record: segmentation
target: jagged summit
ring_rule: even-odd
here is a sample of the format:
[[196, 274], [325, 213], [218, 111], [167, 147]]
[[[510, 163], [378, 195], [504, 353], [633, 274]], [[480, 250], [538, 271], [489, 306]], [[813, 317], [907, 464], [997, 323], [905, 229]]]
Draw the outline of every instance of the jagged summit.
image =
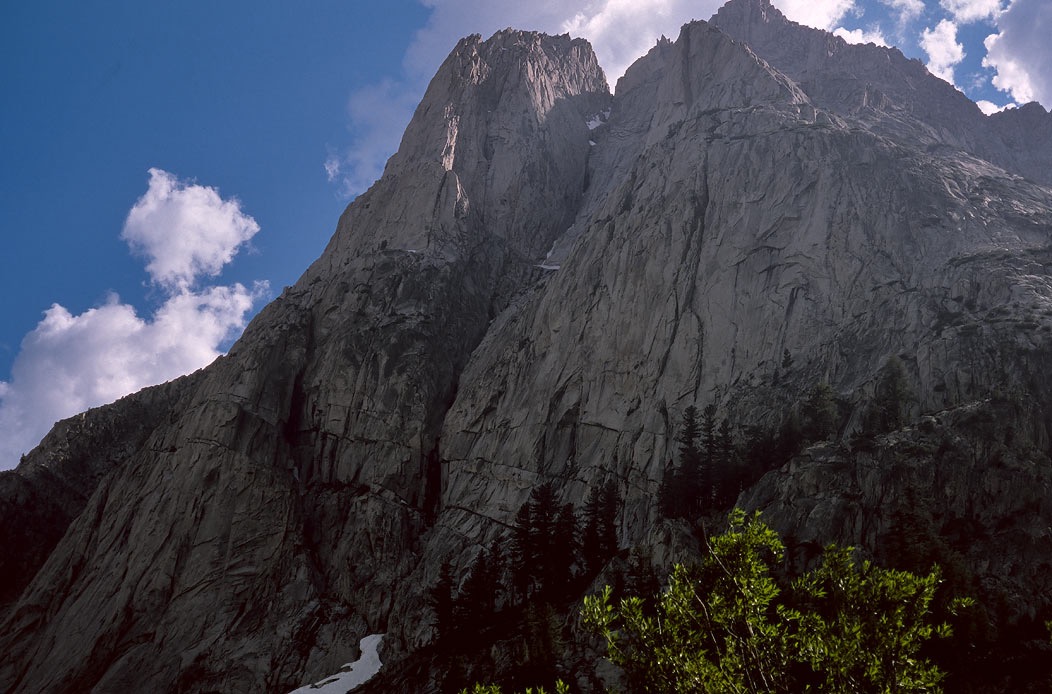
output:
[[1036, 136], [1025, 145], [1020, 142], [1013, 124], [998, 113], [992, 118], [985, 117], [974, 102], [953, 86], [928, 72], [919, 60], [906, 58], [896, 47], [850, 44], [833, 34], [792, 22], [767, 0], [729, 0], [709, 21], [732, 37], [744, 43], [803, 90], [817, 107], [861, 121], [870, 130], [897, 141], [924, 146], [947, 146], [975, 154], [995, 164], [1045, 184], [1052, 184], [1052, 168], [1039, 163], [1052, 156], [1046, 133], [1052, 130], [1052, 116], [1035, 119]]
[[711, 18], [712, 23], [736, 39], [748, 44], [756, 53], [792, 79], [821, 107], [866, 119], [868, 125], [887, 135], [941, 141], [968, 149], [975, 146], [974, 133], [983, 116], [971, 101], [951, 85], [931, 75], [919, 61], [906, 59], [897, 48], [851, 44], [827, 32], [798, 24], [789, 20], [765, 0], [731, 0]]
[[783, 28], [791, 24], [796, 24], [787, 19], [783, 13], [768, 0], [728, 0], [710, 20], [713, 24], [741, 29], [754, 25], [761, 25], [770, 24], [774, 26]]
[[[477, 34], [460, 40], [433, 78], [381, 180], [365, 195], [362, 203], [351, 206], [341, 223], [333, 243], [354, 242], [354, 250], [328, 250], [324, 256], [340, 255], [385, 243], [387, 247], [455, 257], [479, 240], [465, 234], [460, 220], [470, 219], [479, 233], [500, 238], [525, 258], [535, 258], [550, 246], [553, 233], [565, 227], [567, 209], [572, 209], [582, 185], [569, 179], [580, 175], [588, 154], [587, 117], [607, 107], [610, 97], [607, 83], [589, 44], [584, 40], [507, 29], [484, 41]], [[406, 185], [435, 189], [421, 198], [442, 197], [448, 217], [432, 221], [433, 207], [400, 209], [397, 225], [375, 219], [374, 197], [405, 196]], [[523, 170], [550, 178], [554, 185], [539, 188], [520, 185]], [[528, 210], [529, 222], [513, 210]], [[539, 149], [533, 144], [539, 137], [543, 144]]]
[[[46, 527], [47, 533], [4, 536], [0, 624], [0, 689], [46, 691], [285, 692], [339, 670], [367, 634], [384, 633], [384, 673], [372, 691], [434, 691], [439, 660], [426, 660], [437, 633], [427, 593], [446, 563], [460, 582], [482, 547], [503, 539], [534, 486], [552, 480], [565, 503], [580, 503], [595, 486], [613, 482], [623, 499], [616, 521], [620, 547], [644, 546], [659, 565], [690, 554], [690, 538], [657, 515], [656, 491], [676, 448], [675, 429], [685, 407], [713, 405], [738, 446], [781, 424], [816, 382], [827, 382], [838, 399], [838, 432], [845, 441], [864, 426], [882, 366], [895, 354], [912, 383], [911, 413], [929, 418], [873, 441], [870, 453], [829, 442], [760, 479], [763, 468], [742, 476], [742, 502], [767, 509], [804, 547], [836, 540], [871, 550], [892, 530], [901, 505], [888, 491], [910, 489], [939, 528], [981, 527], [958, 547], [962, 561], [1014, 616], [1052, 606], [1041, 568], [1052, 561], [1042, 534], [1052, 523], [1048, 506], [998, 489], [1048, 489], [1041, 456], [1052, 438], [1052, 278], [1052, 190], [1045, 184], [1050, 150], [1037, 109], [985, 118], [964, 97], [891, 49], [855, 45], [788, 21], [764, 0], [733, 0], [709, 22], [692, 22], [629, 68], [614, 95], [585, 41], [512, 30], [461, 40], [434, 77], [382, 179], [347, 207], [325, 252], [296, 283], [260, 313], [228, 355], [196, 374], [64, 423], [14, 472], [0, 477], [0, 527]], [[1003, 431], [1000, 456], [964, 437], [994, 416]]]

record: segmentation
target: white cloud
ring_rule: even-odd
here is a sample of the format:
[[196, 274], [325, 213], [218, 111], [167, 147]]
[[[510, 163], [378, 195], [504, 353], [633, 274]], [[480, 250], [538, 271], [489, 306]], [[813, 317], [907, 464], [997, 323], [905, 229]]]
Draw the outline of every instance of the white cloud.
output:
[[330, 152], [324, 165], [330, 182], [338, 182], [340, 196], [349, 197], [365, 191], [381, 174], [387, 159], [396, 151], [402, 134], [423, 91], [423, 86], [414, 82], [399, 82], [389, 79], [354, 92], [348, 100], [347, 108], [352, 144], [340, 155]]
[[[255, 302], [267, 291], [267, 283], [258, 283], [250, 290], [239, 284], [192, 289], [190, 285], [199, 273], [215, 274], [234, 254], [241, 242], [232, 240], [258, 228], [232, 201], [223, 201], [213, 189], [182, 184], [161, 170], [151, 169], [150, 191], [134, 205], [124, 237], [149, 257], [154, 279], [168, 296], [151, 318], [141, 318], [134, 307], [123, 303], [113, 294], [105, 304], [76, 315], [57, 303], [47, 310], [39, 324], [23, 340], [8, 382], [0, 382], [0, 469], [15, 465], [20, 455], [35, 446], [47, 431], [58, 420], [203, 367], [215, 359], [226, 344], [240, 333]], [[153, 220], [168, 235], [160, 238], [144, 226]]]
[[944, 19], [933, 29], [924, 29], [921, 34], [920, 43], [921, 47], [929, 57], [927, 68], [934, 75], [954, 85], [954, 69], [965, 57], [963, 45], [957, 42], [957, 26], [954, 22]]
[[253, 218], [243, 213], [237, 200], [223, 200], [215, 188], [186, 183], [165, 171], [151, 167], [148, 191], [137, 201], [129, 213], [121, 236], [136, 252], [148, 257], [147, 270], [155, 283], [169, 289], [188, 288], [202, 275], [215, 276], [233, 257], [239, 248], [260, 230]]
[[650, 50], [662, 35], [674, 39], [679, 35], [682, 25], [694, 19], [709, 19], [723, 3], [717, 0], [701, 2], [688, 2], [681, 0], [655, 0], [635, 2], [631, 0], [607, 0], [594, 3], [576, 3], [583, 6], [561, 21], [560, 31], [588, 39], [592, 45], [612, 87], [632, 63]]
[[788, 18], [798, 23], [826, 30], [830, 30], [839, 24], [848, 13], [856, 11], [855, 0], [772, 0], [774, 5], [780, 9]]
[[978, 107], [985, 115], [989, 115], [1016, 107], [1015, 103], [1009, 103], [1003, 106], [999, 106], [992, 102], [980, 99], [975, 102]]
[[1047, 38], [1052, 35], [1052, 4], [1045, 0], [1014, 0], [1009, 7], [995, 18], [1000, 33], [989, 36], [985, 41], [987, 52], [982, 65], [995, 71], [992, 81], [995, 87], [1010, 94], [1013, 100], [1019, 103], [1038, 101], [1047, 107], [1052, 105], [1052, 71], [1048, 70], [1052, 62], [1052, 43]]
[[872, 43], [881, 46], [887, 46], [888, 44], [886, 39], [878, 27], [868, 31], [860, 29], [848, 30], [843, 27], [839, 27], [831, 33], [837, 36], [852, 44], [865, 44]]
[[342, 163], [339, 157], [335, 153], [330, 152], [323, 165], [326, 172], [327, 180], [331, 182], [335, 181], [340, 175], [342, 167]]
[[1002, 0], [940, 0], [941, 7], [948, 12], [953, 20], [959, 24], [968, 23], [993, 18], [1001, 10]]
[[898, 12], [898, 21], [900, 25], [905, 25], [918, 17], [924, 12], [925, 8], [923, 0], [881, 0], [882, 4]]

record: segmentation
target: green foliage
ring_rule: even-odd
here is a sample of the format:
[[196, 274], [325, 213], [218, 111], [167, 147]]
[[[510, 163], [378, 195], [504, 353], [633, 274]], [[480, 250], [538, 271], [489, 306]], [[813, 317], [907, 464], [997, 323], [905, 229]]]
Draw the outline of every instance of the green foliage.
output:
[[[503, 690], [497, 685], [488, 685], [476, 684], [471, 690], [465, 689], [461, 691], [461, 694], [503, 694]], [[569, 687], [561, 680], [556, 682], [554, 690], [555, 694], [569, 694]], [[541, 686], [536, 688], [527, 688], [524, 694], [547, 694], [547, 690]]]
[[715, 456], [716, 450], [716, 417], [717, 409], [715, 405], [710, 403], [703, 411], [700, 429], [701, 431], [700, 451], [702, 459], [706, 464], [710, 463]]
[[676, 438], [677, 442], [681, 444], [680, 453], [682, 462], [685, 451], [692, 450], [696, 451], [699, 434], [698, 412], [695, 406], [691, 405], [684, 409], [681, 426]]
[[436, 640], [441, 638], [453, 632], [456, 624], [454, 611], [455, 599], [454, 592], [455, 584], [450, 561], [447, 559], [441, 564], [437, 581], [431, 588], [429, 592], [429, 603], [435, 613], [435, 620]]
[[[659, 510], [665, 517], [687, 517], [691, 515], [698, 504], [705, 482], [704, 477], [702, 453], [699, 447], [700, 426], [697, 417], [697, 409], [692, 405], [685, 409], [680, 429], [676, 438], [679, 445], [679, 464], [666, 472], [662, 487], [659, 491]], [[705, 413], [709, 416], [709, 407]]]
[[[528, 500], [517, 512], [512, 532], [509, 564], [517, 597], [523, 602], [532, 599], [544, 602], [558, 601], [567, 597], [581, 570], [585, 575], [594, 576], [617, 551], [616, 521], [621, 502], [616, 482], [612, 480], [592, 489], [584, 508], [584, 526], [580, 528], [573, 504], [559, 504], [553, 482], [547, 482], [533, 489]], [[495, 546], [492, 552], [497, 552], [499, 547]]]
[[730, 531], [712, 540], [710, 554], [699, 568], [675, 567], [665, 592], [659, 598], [656, 615], [648, 615], [641, 596], [625, 597], [616, 608], [612, 603], [610, 589], [585, 599], [584, 618], [606, 640], [611, 661], [623, 668], [629, 690], [635, 692], [737, 692], [751, 682], [755, 692], [770, 688], [769, 675], [785, 669], [776, 661], [780, 649], [770, 646], [780, 638], [778, 625], [766, 617], [771, 602], [780, 592], [766, 569], [772, 556], [780, 556], [783, 547], [776, 535], [756, 518], [747, 520], [741, 511], [732, 514]]
[[838, 425], [838, 414], [833, 389], [826, 382], [820, 382], [813, 387], [802, 407], [803, 428], [804, 437], [810, 441], [819, 441], [826, 440], [837, 433]]
[[892, 356], [886, 362], [879, 375], [867, 419], [868, 429], [877, 433], [885, 433], [901, 427], [906, 423], [910, 403], [914, 397], [904, 367], [898, 356]]
[[555, 519], [550, 540], [544, 546], [547, 556], [543, 564], [550, 575], [546, 583], [547, 588], [559, 595], [566, 590], [573, 576], [573, 566], [578, 555], [579, 545], [577, 539], [577, 519], [572, 504], [567, 503], [560, 506]]
[[640, 596], [625, 597], [615, 607], [610, 589], [585, 599], [584, 618], [607, 642], [610, 660], [623, 668], [629, 691], [671, 693], [702, 692], [938, 692], [942, 673], [918, 653], [928, 639], [949, 633], [946, 624], [933, 624], [929, 608], [939, 578], [937, 570], [922, 578], [906, 572], [882, 569], [868, 562], [856, 563], [851, 550], [828, 547], [819, 567], [782, 590], [772, 575], [784, 552], [781, 540], [758, 518], [737, 510], [731, 513], [729, 530], [711, 540], [708, 555], [699, 567], [676, 566], [653, 614], [648, 613]]
[[616, 518], [621, 502], [616, 483], [612, 479], [605, 484], [592, 488], [585, 503], [581, 545], [581, 554], [586, 575], [594, 576], [617, 551]]
[[558, 503], [554, 483], [546, 482], [533, 489], [528, 500], [519, 510], [516, 516], [512, 539], [512, 567], [516, 586], [523, 599], [535, 594], [545, 597], [551, 592], [566, 585], [576, 548], [576, 525], [572, 510]]
[[831, 546], [826, 549], [820, 566], [794, 583], [795, 606], [780, 606], [778, 614], [789, 626], [791, 653], [811, 668], [807, 683], [819, 691], [839, 692], [936, 691], [944, 675], [935, 665], [918, 655], [924, 643], [934, 636], [947, 637], [951, 631], [946, 623], [935, 625], [929, 618], [932, 600], [939, 581], [938, 569], [922, 577], [906, 572], [880, 568], [867, 561], [856, 564], [850, 549]]
[[660, 588], [660, 582], [650, 558], [640, 546], [633, 546], [629, 556], [628, 567], [625, 578], [625, 590], [630, 594], [642, 596], [653, 602], [651, 596], [657, 595]]
[[658, 493], [658, 508], [661, 515], [667, 518], [693, 519], [710, 510], [725, 499], [724, 489], [737, 488], [738, 485], [729, 482], [731, 467], [737, 456], [730, 429], [730, 423], [725, 419], [717, 426], [716, 405], [710, 404], [703, 411], [699, 422], [695, 406], [687, 406], [676, 440], [680, 444], [678, 465], [666, 469]]
[[502, 565], [502, 550], [499, 543], [494, 542], [489, 549], [482, 549], [471, 566], [464, 581], [461, 591], [455, 602], [454, 611], [459, 627], [476, 628], [486, 621], [496, 608]]

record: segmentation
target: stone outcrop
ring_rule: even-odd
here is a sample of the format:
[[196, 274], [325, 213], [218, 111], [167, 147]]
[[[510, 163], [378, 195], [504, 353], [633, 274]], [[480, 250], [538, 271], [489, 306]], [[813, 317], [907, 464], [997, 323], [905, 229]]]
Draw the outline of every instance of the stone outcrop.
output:
[[[738, 426], [775, 424], [815, 382], [828, 381], [844, 405], [846, 434], [859, 427], [881, 365], [900, 356], [916, 392], [913, 412], [958, 412], [995, 397], [1027, 404], [1003, 411], [1020, 441], [1045, 449], [1052, 437], [1052, 381], [1044, 371], [1052, 352], [1052, 191], [1041, 164], [1049, 115], [1038, 106], [987, 118], [966, 98], [893, 49], [855, 45], [788, 21], [764, 0], [733, 0], [709, 22], [692, 22], [630, 67], [612, 96], [587, 42], [512, 30], [462, 40], [438, 71], [381, 180], [349, 206], [324, 254], [252, 323], [229, 354], [198, 374], [63, 424], [0, 487], [22, 500], [0, 508], [6, 518], [37, 519], [64, 507], [56, 522], [39, 526], [47, 544], [18, 570], [0, 632], [0, 687], [61, 691], [289, 691], [354, 661], [360, 637], [383, 632], [386, 667], [433, 639], [426, 593], [444, 559], [461, 571], [485, 543], [504, 534], [535, 484], [556, 479], [564, 500], [582, 500], [591, 486], [614, 479], [626, 501], [618, 520], [622, 545], [669, 534], [657, 523], [655, 495], [684, 408], [711, 404]], [[939, 474], [931, 450], [909, 463], [879, 452], [859, 459], [831, 446], [812, 450], [745, 492], [743, 504], [768, 509], [779, 530], [798, 538], [871, 543], [890, 526], [878, 506], [915, 488], [935, 497], [934, 515], [955, 507], [1000, 530], [976, 535], [975, 569], [990, 575], [1012, 563], [1020, 613], [1052, 601], [1038, 578], [1051, 556], [1034, 530], [1052, 521], [1047, 503], [1032, 503], [1048, 485], [1039, 457], [971, 458], [956, 474]], [[61, 474], [77, 501], [26, 511], [58, 484], [41, 460], [74, 460]], [[983, 568], [978, 560], [999, 542], [1003, 551]], [[912, 435], [899, 433], [880, 444], [890, 451]]]
[[762, 509], [767, 522], [791, 532], [791, 541], [801, 561], [814, 556], [828, 543], [867, 548], [879, 556], [896, 534], [911, 533], [915, 539], [930, 525], [976, 575], [983, 596], [996, 595], [1007, 620], [1037, 617], [1039, 606], [1052, 602], [1052, 560], [1047, 551], [1052, 500], [1052, 463], [1045, 452], [1007, 436], [1003, 423], [1010, 420], [1011, 401], [986, 399], [925, 415], [917, 424], [885, 436], [865, 451], [828, 443], [813, 446], [778, 471], [768, 474], [739, 500], [745, 509]]
[[[327, 250], [298, 283], [260, 313], [230, 354], [210, 366], [185, 397], [169, 400], [165, 425], [114, 434], [113, 448], [134, 447], [104, 474], [44, 565], [6, 617], [0, 684], [42, 690], [281, 691], [315, 680], [353, 659], [359, 636], [384, 630], [393, 596], [413, 566], [421, 535], [435, 513], [439, 488], [437, 441], [444, 412], [455, 395], [460, 370], [495, 315], [538, 273], [534, 260], [572, 220], [585, 185], [590, 116], [609, 105], [607, 83], [587, 42], [507, 30], [484, 42], [477, 36], [463, 40], [439, 70], [383, 179], [347, 209]], [[134, 414], [111, 410], [121, 429]]]
[[168, 423], [174, 404], [177, 409], [182, 398], [199, 376], [200, 372], [168, 384], [146, 389], [106, 407], [94, 409], [58, 423], [35, 450], [24, 457], [16, 471], [0, 474], [0, 544], [5, 550], [0, 556], [0, 615], [16, 600], [66, 531], [71, 521], [81, 512], [100, 481], [110, 472], [138, 452], [152, 430]]

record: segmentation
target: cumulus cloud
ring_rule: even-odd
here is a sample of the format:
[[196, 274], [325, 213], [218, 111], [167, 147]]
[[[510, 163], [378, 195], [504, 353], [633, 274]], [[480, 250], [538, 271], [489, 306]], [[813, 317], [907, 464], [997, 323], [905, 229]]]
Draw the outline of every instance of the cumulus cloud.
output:
[[155, 283], [167, 288], [187, 288], [200, 275], [216, 276], [225, 264], [229, 263], [239, 248], [260, 230], [253, 218], [243, 213], [237, 200], [223, 200], [216, 189], [184, 182], [164, 170], [151, 168], [148, 190], [135, 204], [128, 215], [121, 235], [134, 251], [148, 257], [147, 270]]
[[1016, 107], [1015, 103], [1009, 103], [1003, 106], [999, 106], [996, 104], [987, 100], [980, 99], [975, 102], [981, 111], [986, 115], [991, 115], [995, 113]]
[[887, 41], [880, 29], [876, 28], [867, 31], [862, 29], [848, 30], [842, 27], [838, 27], [832, 33], [837, 36], [852, 44], [865, 44], [872, 43], [881, 46], [888, 46]]
[[9, 382], [0, 382], [0, 468], [13, 467], [20, 455], [33, 447], [56, 421], [95, 406], [105, 404], [147, 386], [167, 381], [207, 365], [220, 354], [220, 348], [241, 333], [253, 305], [268, 290], [265, 282], [248, 289], [241, 284], [192, 288], [200, 275], [214, 276], [247, 238], [258, 231], [258, 225], [232, 200], [223, 200], [214, 189], [182, 183], [169, 173], [151, 168], [149, 190], [132, 208], [123, 237], [149, 260], [148, 271], [167, 297], [150, 318], [139, 317], [135, 308], [113, 295], [105, 303], [76, 316], [59, 304], [51, 305], [38, 325], [23, 339]]
[[1003, 4], [1002, 0], [940, 0], [941, 7], [950, 14], [952, 19], [959, 24], [968, 23], [992, 18], [1000, 11]]
[[774, 5], [780, 9], [788, 18], [799, 23], [826, 30], [830, 30], [839, 24], [847, 14], [856, 10], [855, 0], [772, 0]]
[[898, 21], [900, 25], [905, 25], [918, 17], [924, 12], [925, 8], [923, 0], [881, 0], [882, 4], [896, 11], [898, 16]]
[[955, 84], [954, 75], [954, 69], [965, 57], [963, 45], [957, 42], [957, 25], [950, 20], [943, 19], [934, 29], [924, 29], [921, 34], [920, 43], [921, 47], [929, 57], [927, 68], [934, 75], [943, 79], [951, 84]]
[[984, 43], [988, 53], [982, 61], [983, 66], [995, 71], [992, 81], [995, 87], [1010, 94], [1013, 100], [1019, 103], [1038, 101], [1047, 107], [1052, 106], [1052, 72], [1047, 67], [1052, 64], [1052, 43], [1047, 39], [1052, 33], [1052, 4], [1044, 0], [1014, 0], [1006, 10], [998, 15], [996, 20], [999, 33], [988, 36]]
[[661, 36], [677, 37], [683, 24], [693, 19], [708, 19], [718, 8], [720, 3], [660, 2], [632, 2], [628, 0], [607, 0], [606, 2], [587, 5], [562, 22], [560, 29], [572, 35], [587, 38], [592, 44], [599, 60], [612, 84], [621, 76], [633, 62], [652, 48]]

